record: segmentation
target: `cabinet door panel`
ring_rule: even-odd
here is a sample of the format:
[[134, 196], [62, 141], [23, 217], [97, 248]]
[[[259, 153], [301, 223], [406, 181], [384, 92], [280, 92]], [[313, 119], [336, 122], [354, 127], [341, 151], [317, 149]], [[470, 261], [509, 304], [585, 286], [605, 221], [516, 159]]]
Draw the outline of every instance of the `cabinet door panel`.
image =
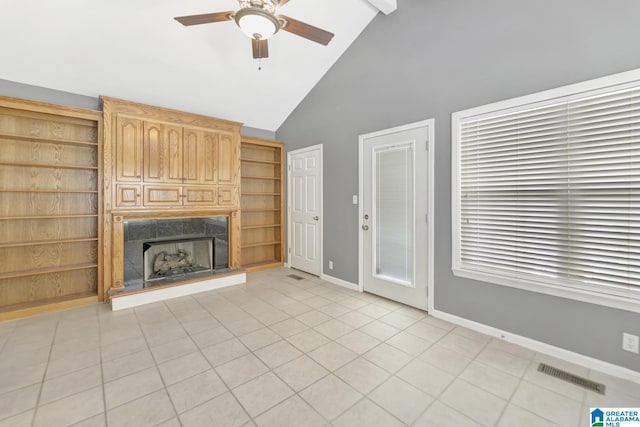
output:
[[116, 187], [116, 206], [121, 207], [137, 207], [141, 205], [141, 190], [140, 185], [132, 184], [117, 184]]
[[116, 122], [116, 140], [115, 149], [116, 153], [115, 157], [116, 165], [115, 164], [116, 181], [141, 181], [142, 155], [143, 125], [141, 120], [118, 116]]
[[234, 150], [234, 145], [232, 136], [227, 134], [219, 134], [217, 167], [218, 171], [218, 184], [233, 185], [235, 182], [235, 170], [236, 168]]
[[204, 132], [202, 155], [200, 159], [199, 165], [198, 165], [201, 171], [201, 183], [206, 184], [216, 184], [218, 181], [217, 159], [218, 143], [219, 136], [217, 133], [209, 132]]
[[234, 187], [224, 187], [220, 186], [218, 189], [218, 205], [223, 206], [235, 206], [237, 198], [236, 195], [236, 191]]
[[184, 205], [215, 206], [217, 201], [216, 194], [216, 189], [209, 187], [184, 187]]
[[144, 150], [143, 154], [144, 162], [144, 182], [182, 182], [182, 129], [179, 127], [164, 125], [159, 123], [144, 121], [144, 138], [143, 142]]
[[183, 154], [184, 182], [199, 183], [199, 170], [198, 165], [200, 152], [202, 148], [198, 146], [202, 144], [202, 132], [194, 129], [185, 128], [184, 131]]
[[178, 206], [182, 205], [182, 188], [179, 186], [160, 186], [146, 185], [144, 188], [144, 206]]

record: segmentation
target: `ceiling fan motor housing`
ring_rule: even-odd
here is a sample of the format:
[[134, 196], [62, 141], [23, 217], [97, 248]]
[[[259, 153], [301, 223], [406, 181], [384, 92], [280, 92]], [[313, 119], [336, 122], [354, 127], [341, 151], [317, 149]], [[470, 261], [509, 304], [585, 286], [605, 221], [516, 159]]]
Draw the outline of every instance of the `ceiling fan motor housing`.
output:
[[247, 36], [259, 40], [266, 40], [276, 33], [280, 28], [280, 24], [277, 18], [273, 14], [258, 7], [249, 7], [238, 10], [235, 14], [234, 19], [236, 23]]

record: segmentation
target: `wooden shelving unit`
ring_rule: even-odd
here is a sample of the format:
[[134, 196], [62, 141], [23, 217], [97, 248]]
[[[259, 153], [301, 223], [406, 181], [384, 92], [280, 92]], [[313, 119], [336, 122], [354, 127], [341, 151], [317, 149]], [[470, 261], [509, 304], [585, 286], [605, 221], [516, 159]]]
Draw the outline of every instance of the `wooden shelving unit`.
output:
[[242, 266], [249, 271], [255, 271], [271, 268], [282, 267], [284, 259], [284, 249], [283, 245], [284, 225], [283, 183], [284, 179], [284, 151], [282, 142], [243, 136], [241, 144], [241, 200], [242, 222], [242, 241], [241, 245], [242, 259]]
[[98, 261], [102, 252], [99, 243], [101, 228], [100, 214], [102, 177], [99, 171], [102, 117], [100, 112], [65, 107], [4, 97], [0, 97], [0, 320], [8, 319], [98, 301], [101, 284], [101, 268]]

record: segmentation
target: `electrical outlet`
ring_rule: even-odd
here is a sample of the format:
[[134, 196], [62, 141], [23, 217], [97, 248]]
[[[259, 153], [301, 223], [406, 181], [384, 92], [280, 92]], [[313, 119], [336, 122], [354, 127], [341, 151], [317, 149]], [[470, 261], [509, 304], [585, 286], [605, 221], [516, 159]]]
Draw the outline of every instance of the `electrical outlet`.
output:
[[623, 333], [623, 344], [622, 346], [623, 350], [631, 352], [638, 354], [640, 351], [640, 347], [639, 336], [627, 333]]
[[333, 270], [333, 261], [329, 261], [328, 264], [329, 269], [332, 270]]
[[357, 205], [358, 203], [358, 195], [353, 195], [352, 197], [352, 201], [353, 205]]

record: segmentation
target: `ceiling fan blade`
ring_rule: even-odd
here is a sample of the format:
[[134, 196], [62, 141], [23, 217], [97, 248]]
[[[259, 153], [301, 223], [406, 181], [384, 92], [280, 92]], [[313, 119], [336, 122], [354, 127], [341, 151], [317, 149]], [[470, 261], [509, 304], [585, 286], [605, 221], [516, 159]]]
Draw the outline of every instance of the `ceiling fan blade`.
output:
[[197, 25], [202, 24], [218, 22], [225, 21], [229, 20], [231, 15], [233, 15], [234, 11], [230, 11], [226, 12], [222, 12], [205, 14], [177, 17], [173, 18], [185, 26]]
[[297, 35], [326, 46], [334, 36], [334, 34], [324, 30], [283, 15], [278, 16], [285, 21], [285, 25], [281, 27], [281, 29]]
[[252, 39], [253, 58], [255, 59], [264, 58], [268, 58], [268, 40], [262, 40]]

